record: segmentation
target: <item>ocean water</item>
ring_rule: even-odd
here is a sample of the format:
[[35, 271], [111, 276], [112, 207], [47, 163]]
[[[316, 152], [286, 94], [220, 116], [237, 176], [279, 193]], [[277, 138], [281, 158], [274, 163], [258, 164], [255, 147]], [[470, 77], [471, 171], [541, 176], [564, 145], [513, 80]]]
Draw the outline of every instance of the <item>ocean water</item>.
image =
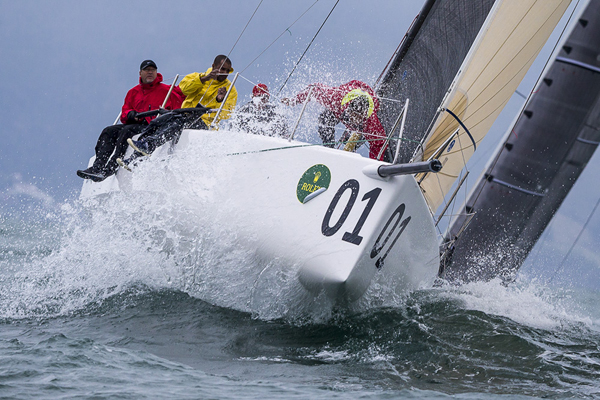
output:
[[343, 310], [321, 298], [310, 298], [303, 293], [293, 275], [264, 273], [258, 282], [251, 271], [269, 271], [269, 261], [261, 260], [238, 244], [244, 239], [214, 210], [207, 209], [207, 203], [188, 201], [175, 190], [116, 194], [85, 201], [70, 201], [51, 211], [20, 214], [3, 214], [0, 218], [0, 399], [68, 399], [72, 398], [117, 399], [274, 399], [287, 398], [310, 399], [350, 398], [375, 399], [410, 398], [600, 398], [600, 293], [554, 284], [542, 284], [536, 276], [522, 277], [508, 287], [496, 281], [460, 286], [427, 287], [411, 293], [398, 293], [377, 278], [364, 301]]

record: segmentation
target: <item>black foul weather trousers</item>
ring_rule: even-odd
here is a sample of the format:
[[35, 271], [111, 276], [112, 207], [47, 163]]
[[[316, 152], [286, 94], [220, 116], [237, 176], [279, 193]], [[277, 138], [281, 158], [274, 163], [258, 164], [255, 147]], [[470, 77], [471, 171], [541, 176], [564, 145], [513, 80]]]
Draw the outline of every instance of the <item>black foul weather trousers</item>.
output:
[[152, 153], [155, 149], [168, 141], [172, 141], [176, 144], [181, 134], [184, 129], [208, 129], [206, 125], [201, 119], [202, 113], [193, 108], [188, 109], [181, 109], [167, 113], [153, 120], [143, 131], [139, 139], [147, 144], [149, 153]]
[[127, 139], [141, 133], [146, 126], [141, 124], [129, 124], [125, 125], [119, 124], [106, 127], [100, 135], [95, 148], [96, 158], [93, 165], [95, 169], [107, 175], [111, 175], [117, 170], [118, 166], [116, 159], [123, 157], [128, 147]]

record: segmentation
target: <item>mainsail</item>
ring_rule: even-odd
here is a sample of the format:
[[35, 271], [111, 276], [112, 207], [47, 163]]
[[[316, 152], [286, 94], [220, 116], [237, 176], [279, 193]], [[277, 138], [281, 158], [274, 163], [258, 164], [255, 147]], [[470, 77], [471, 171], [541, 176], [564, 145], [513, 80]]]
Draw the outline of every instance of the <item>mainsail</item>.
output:
[[[494, 3], [494, 0], [428, 0], [398, 49], [377, 90], [379, 96], [383, 98], [379, 115], [386, 132], [391, 131], [406, 99], [410, 99], [410, 107], [407, 116], [400, 154], [398, 162], [403, 163], [409, 162], [418, 145], [426, 134], [446, 93], [464, 60]], [[394, 103], [385, 99], [394, 99]]]
[[[521, 265], [548, 224], [594, 152], [600, 141], [600, 43], [600, 0], [592, 0], [584, 10], [548, 67], [513, 129], [508, 131], [502, 144], [468, 198], [462, 215], [453, 222], [446, 238], [447, 252], [444, 275], [449, 280], [489, 279], [499, 275], [510, 278]], [[460, 232], [470, 215], [474, 215], [467, 228]]]
[[[421, 157], [425, 160], [431, 157], [439, 158], [443, 165], [442, 171], [437, 174], [429, 174], [419, 177], [422, 190], [433, 213], [441, 204], [478, 144], [484, 137], [503, 108], [517, 88], [525, 74], [569, 5], [570, 0], [499, 0], [496, 1], [442, 104], [442, 109], [452, 112], [440, 111], [432, 128], [425, 140]], [[455, 135], [449, 143], [451, 135]]]

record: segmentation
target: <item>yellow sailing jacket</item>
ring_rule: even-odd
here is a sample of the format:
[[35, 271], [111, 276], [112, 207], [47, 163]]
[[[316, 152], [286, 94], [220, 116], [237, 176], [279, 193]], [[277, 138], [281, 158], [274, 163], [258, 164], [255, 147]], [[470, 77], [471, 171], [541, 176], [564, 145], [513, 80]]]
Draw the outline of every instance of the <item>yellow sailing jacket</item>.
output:
[[[199, 79], [209, 74], [213, 70], [210, 68], [204, 73], [192, 73], [185, 76], [180, 82], [179, 87], [186, 96], [181, 108], [190, 108], [194, 107], [200, 102], [205, 107], [213, 109], [217, 109], [222, 105], [216, 99], [217, 93], [219, 88], [224, 87], [228, 90], [232, 83], [227, 79], [222, 82], [215, 80], [208, 80], [203, 84]], [[219, 121], [230, 117], [230, 113], [234, 110], [237, 102], [237, 91], [233, 86], [219, 117]], [[202, 115], [202, 119], [207, 126], [210, 126], [216, 115], [216, 112]]]

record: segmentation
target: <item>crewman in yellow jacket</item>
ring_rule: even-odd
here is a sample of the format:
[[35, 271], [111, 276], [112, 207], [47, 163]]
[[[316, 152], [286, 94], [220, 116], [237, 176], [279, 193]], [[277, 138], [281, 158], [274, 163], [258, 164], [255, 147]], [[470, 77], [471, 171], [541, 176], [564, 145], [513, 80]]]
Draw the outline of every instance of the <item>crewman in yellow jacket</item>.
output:
[[[233, 72], [231, 61], [226, 55], [218, 55], [214, 60], [212, 67], [208, 69], [205, 73], [199, 73], [195, 72], [187, 75], [180, 82], [179, 87], [186, 97], [181, 108], [189, 108], [196, 107], [200, 102], [200, 105], [210, 109], [216, 109], [220, 108], [227, 92], [231, 86], [230, 93], [219, 116], [213, 127], [217, 126], [219, 121], [225, 119], [229, 118], [236, 105], [238, 95], [235, 88], [227, 78], [229, 74]], [[202, 119], [209, 128], [217, 113], [215, 112], [203, 114]]]

